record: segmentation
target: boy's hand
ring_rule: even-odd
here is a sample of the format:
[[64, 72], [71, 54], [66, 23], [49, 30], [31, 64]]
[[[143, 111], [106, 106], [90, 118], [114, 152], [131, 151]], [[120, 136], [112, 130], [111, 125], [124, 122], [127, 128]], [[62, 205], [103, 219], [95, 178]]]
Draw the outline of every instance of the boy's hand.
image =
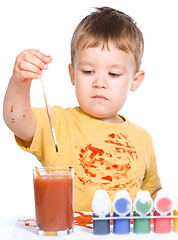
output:
[[47, 56], [39, 51], [34, 49], [28, 49], [19, 54], [16, 59], [14, 68], [12, 78], [17, 83], [23, 86], [26, 86], [30, 84], [32, 80], [33, 79], [37, 79], [41, 77], [42, 71], [42, 70], [46, 70], [48, 68], [48, 64], [52, 61], [52, 58], [49, 56]]

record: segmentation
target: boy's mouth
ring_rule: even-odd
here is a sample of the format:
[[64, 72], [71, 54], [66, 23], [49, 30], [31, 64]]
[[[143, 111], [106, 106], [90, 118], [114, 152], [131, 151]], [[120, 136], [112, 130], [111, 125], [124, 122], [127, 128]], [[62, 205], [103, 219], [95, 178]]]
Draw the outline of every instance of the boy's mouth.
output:
[[96, 95], [92, 97], [93, 99], [104, 100], [109, 100], [107, 98], [102, 95]]

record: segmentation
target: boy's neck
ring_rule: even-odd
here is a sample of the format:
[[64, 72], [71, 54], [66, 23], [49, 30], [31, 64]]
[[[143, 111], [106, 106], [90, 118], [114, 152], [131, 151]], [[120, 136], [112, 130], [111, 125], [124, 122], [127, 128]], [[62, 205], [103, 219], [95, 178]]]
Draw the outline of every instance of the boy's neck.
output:
[[92, 117], [93, 118], [98, 119], [96, 120], [100, 120], [104, 122], [115, 124], [120, 124], [124, 122], [125, 122], [125, 121], [124, 117], [121, 116], [117, 114], [114, 115], [106, 118], [99, 118], [91, 115], [85, 112], [79, 107], [80, 110], [84, 113]]
[[112, 115], [112, 117], [101, 119], [98, 118], [98, 120], [100, 120], [104, 122], [115, 124], [120, 124], [124, 122], [125, 120], [118, 115], [117, 114], [114, 118]]

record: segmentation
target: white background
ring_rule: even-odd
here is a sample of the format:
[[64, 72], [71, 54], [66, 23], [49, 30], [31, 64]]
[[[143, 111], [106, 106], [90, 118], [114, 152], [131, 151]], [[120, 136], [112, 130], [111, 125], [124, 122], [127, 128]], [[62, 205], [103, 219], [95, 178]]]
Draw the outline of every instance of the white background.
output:
[[[53, 60], [44, 76], [45, 84], [50, 105], [60, 105], [63, 107], [72, 107], [77, 105], [74, 88], [70, 82], [68, 74], [68, 63], [70, 63], [70, 41], [74, 30], [76, 26], [83, 17], [93, 11], [92, 7], [103, 6], [108, 6], [116, 8], [126, 13], [134, 18], [143, 33], [145, 41], [145, 49], [142, 67], [146, 72], [146, 76], [144, 81], [138, 90], [129, 96], [127, 102], [120, 113], [131, 121], [140, 125], [149, 131], [153, 137], [156, 153], [159, 172], [163, 186], [167, 190], [171, 193], [175, 200], [178, 196], [178, 190], [177, 186], [178, 178], [178, 159], [177, 150], [178, 119], [177, 108], [178, 96], [177, 92], [178, 86], [177, 66], [178, 44], [178, 8], [176, 0], [151, 0], [147, 1], [139, 0], [68, 0], [63, 1], [57, 0], [5, 0], [7, 1], [0, 0], [0, 112], [2, 113], [3, 99], [12, 72], [15, 59], [18, 54], [25, 49], [30, 48], [36, 48], [43, 52], [52, 56]], [[23, 152], [16, 144], [12, 132], [8, 129], [3, 121], [2, 114], [0, 115], [0, 215], [34, 215], [34, 202], [33, 193], [32, 170], [36, 165], [40, 167], [40, 164], [33, 155]], [[32, 106], [44, 106], [44, 103], [40, 81], [36, 80], [32, 83], [31, 96]]]

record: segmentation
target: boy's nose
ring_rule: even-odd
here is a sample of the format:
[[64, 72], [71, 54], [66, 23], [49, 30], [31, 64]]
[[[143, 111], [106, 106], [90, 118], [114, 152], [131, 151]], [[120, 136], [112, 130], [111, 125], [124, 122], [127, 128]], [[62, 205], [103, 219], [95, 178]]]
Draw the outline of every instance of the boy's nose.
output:
[[94, 79], [93, 83], [93, 87], [96, 88], [107, 88], [107, 81], [105, 77], [106, 76], [98, 76]]

